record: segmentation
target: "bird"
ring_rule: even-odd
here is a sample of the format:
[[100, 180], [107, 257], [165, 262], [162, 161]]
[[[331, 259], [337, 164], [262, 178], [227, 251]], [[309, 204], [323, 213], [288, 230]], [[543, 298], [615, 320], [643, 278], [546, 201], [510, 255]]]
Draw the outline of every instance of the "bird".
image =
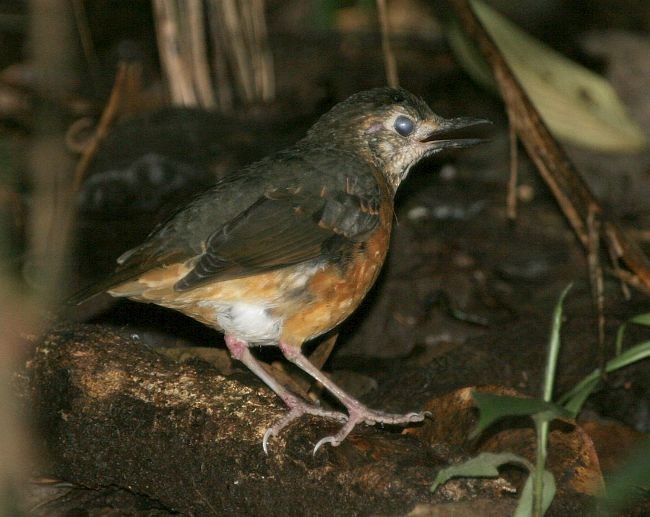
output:
[[[401, 88], [380, 87], [355, 93], [322, 115], [299, 142], [227, 175], [155, 228], [142, 244], [119, 256], [113, 275], [71, 298], [76, 304], [101, 292], [173, 309], [224, 333], [225, 344], [233, 358], [240, 361], [283, 400], [289, 411], [265, 432], [261, 444], [268, 455], [268, 441], [305, 414], [337, 420], [342, 424], [336, 433], [318, 440], [313, 453], [324, 445], [339, 446], [358, 423], [406, 425], [424, 420], [426, 412], [395, 414], [371, 409], [338, 386], [302, 353], [302, 345], [336, 328], [359, 306], [377, 278], [386, 257], [394, 215], [394, 198], [397, 188], [418, 161], [445, 149], [471, 147], [484, 139], [452, 136], [459, 130], [489, 123], [483, 119], [464, 117], [447, 119], [435, 114], [423, 99]], [[298, 397], [278, 381], [251, 352], [252, 347], [277, 346], [285, 358], [316, 380], [339, 401], [346, 411], [329, 410]]]

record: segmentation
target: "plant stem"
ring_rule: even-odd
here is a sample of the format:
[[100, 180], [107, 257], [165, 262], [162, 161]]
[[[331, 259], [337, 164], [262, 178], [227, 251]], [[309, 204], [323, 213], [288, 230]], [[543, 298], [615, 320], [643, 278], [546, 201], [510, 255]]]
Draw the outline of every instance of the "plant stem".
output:
[[[544, 380], [542, 397], [545, 402], [552, 402], [553, 389], [560, 346], [560, 332], [562, 323], [563, 303], [566, 296], [573, 284], [569, 284], [562, 292], [556, 305], [553, 316]], [[547, 443], [549, 424], [548, 418], [543, 414], [533, 416], [536, 428], [537, 448], [533, 484], [533, 516], [542, 517], [543, 513], [543, 476], [547, 453]]]
[[533, 474], [533, 517], [542, 517], [543, 513], [543, 493], [544, 489], [543, 482], [544, 469], [547, 453], [547, 442], [549, 422], [542, 418], [534, 417], [536, 432], [536, 437], [537, 441], [535, 466]]

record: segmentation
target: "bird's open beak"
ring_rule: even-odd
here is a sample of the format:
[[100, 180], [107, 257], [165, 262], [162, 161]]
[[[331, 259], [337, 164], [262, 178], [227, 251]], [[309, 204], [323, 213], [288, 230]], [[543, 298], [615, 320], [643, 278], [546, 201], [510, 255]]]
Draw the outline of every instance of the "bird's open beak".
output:
[[427, 129], [430, 129], [420, 141], [428, 146], [431, 151], [436, 151], [451, 148], [461, 148], [470, 147], [486, 141], [486, 139], [472, 136], [483, 132], [487, 126], [492, 124], [489, 120], [476, 118], [464, 117], [438, 120], [427, 123]]

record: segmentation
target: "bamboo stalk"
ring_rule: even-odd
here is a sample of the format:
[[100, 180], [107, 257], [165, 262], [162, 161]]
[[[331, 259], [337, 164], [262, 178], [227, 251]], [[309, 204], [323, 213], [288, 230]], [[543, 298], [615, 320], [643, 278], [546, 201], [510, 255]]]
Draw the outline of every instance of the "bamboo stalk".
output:
[[153, 0], [154, 11], [156, 22], [157, 39], [161, 64], [167, 82], [172, 103], [183, 106], [196, 106], [198, 102], [192, 83], [192, 76], [181, 55], [182, 43], [178, 28], [178, 11], [175, 0]]
[[194, 82], [199, 103], [203, 107], [212, 109], [215, 105], [215, 100], [214, 91], [211, 78], [207, 54], [206, 37], [206, 31], [204, 19], [204, 13], [202, 0], [186, 0], [186, 12], [188, 25], [189, 43]]
[[264, 0], [251, 0], [251, 6], [253, 17], [253, 28], [256, 43], [259, 49], [259, 71], [261, 79], [260, 82], [260, 95], [263, 101], [271, 101], [275, 96], [275, 82], [273, 58], [268, 41], [268, 34], [265, 13], [265, 4]]
[[210, 30], [212, 38], [213, 66], [217, 88], [217, 96], [219, 109], [223, 112], [231, 111], [233, 106], [233, 91], [227, 68], [227, 58], [225, 49], [222, 41], [223, 25], [220, 15], [217, 1], [208, 4], [208, 14], [210, 25]]
[[247, 54], [245, 41], [236, 4], [234, 0], [216, 0], [216, 3], [220, 6], [220, 10], [226, 35], [229, 42], [227, 49], [231, 55], [233, 61], [234, 73], [245, 101], [250, 104], [254, 99], [254, 88], [250, 70], [250, 62]]

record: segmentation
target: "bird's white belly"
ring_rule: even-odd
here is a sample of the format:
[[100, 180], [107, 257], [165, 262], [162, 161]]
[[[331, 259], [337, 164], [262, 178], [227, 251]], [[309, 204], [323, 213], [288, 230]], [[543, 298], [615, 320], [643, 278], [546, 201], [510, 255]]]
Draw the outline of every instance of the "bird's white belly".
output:
[[217, 324], [225, 333], [253, 344], [277, 344], [280, 336], [283, 319], [273, 314], [268, 310], [268, 305], [261, 303], [235, 302], [228, 304], [217, 301], [202, 301], [199, 305], [213, 310]]
[[256, 281], [248, 286], [249, 290], [242, 289], [242, 280], [236, 279], [221, 282], [216, 286], [220, 289], [219, 293], [203, 293], [205, 297], [201, 299], [201, 292], [189, 292], [188, 295], [199, 299], [194, 303], [203, 316], [201, 320], [217, 327], [227, 334], [255, 345], [277, 345], [280, 339], [285, 321], [302, 304], [310, 302], [306, 299], [302, 300], [295, 299], [288, 293], [296, 293], [299, 298], [313, 274], [323, 268], [321, 263], [304, 263], [293, 266], [291, 273], [281, 271], [269, 273], [264, 277], [257, 277]]

